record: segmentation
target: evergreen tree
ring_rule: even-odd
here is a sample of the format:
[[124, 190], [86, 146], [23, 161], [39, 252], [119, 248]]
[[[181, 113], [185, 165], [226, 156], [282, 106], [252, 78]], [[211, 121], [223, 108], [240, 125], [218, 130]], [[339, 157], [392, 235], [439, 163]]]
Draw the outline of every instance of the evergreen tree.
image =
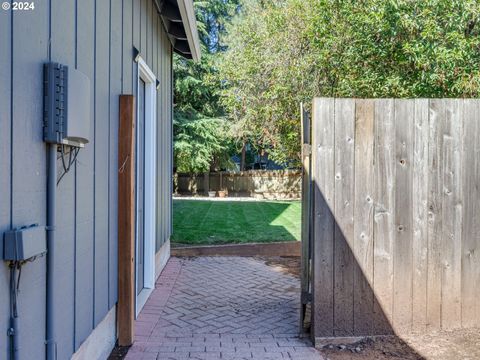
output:
[[174, 158], [177, 171], [199, 173], [228, 166], [231, 145], [229, 124], [225, 118], [225, 110], [220, 102], [219, 93], [223, 85], [218, 76], [215, 57], [227, 48], [222, 42], [225, 31], [225, 25], [234, 16], [239, 6], [239, 0], [207, 0], [194, 2], [202, 50], [202, 59], [197, 63], [178, 56], [174, 56]]

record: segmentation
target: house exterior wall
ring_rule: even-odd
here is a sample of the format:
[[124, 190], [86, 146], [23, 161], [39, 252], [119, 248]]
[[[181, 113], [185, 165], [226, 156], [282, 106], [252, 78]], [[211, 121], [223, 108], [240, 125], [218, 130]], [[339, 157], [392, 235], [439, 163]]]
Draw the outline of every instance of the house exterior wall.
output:
[[[172, 48], [152, 0], [81, 0], [36, 0], [34, 11], [0, 11], [0, 237], [3, 242], [3, 231], [33, 223], [46, 224], [46, 212], [47, 148], [42, 138], [43, 92], [43, 63], [50, 61], [59, 62], [81, 71], [89, 77], [91, 88], [91, 108], [90, 143], [80, 151], [76, 165], [62, 180], [57, 189], [57, 242], [55, 246], [57, 282], [55, 286], [56, 338], [59, 359], [69, 359], [117, 302], [117, 188], [118, 134], [118, 96], [123, 93], [136, 95], [137, 66], [133, 59], [133, 47], [137, 48], [160, 82], [160, 87], [157, 93], [158, 142], [157, 181], [157, 251], [168, 239], [171, 232], [170, 192], [172, 109]], [[46, 257], [23, 266], [19, 297], [20, 359], [41, 359], [45, 351]], [[9, 325], [9, 277], [6, 262], [0, 263], [0, 359], [8, 358], [9, 341], [6, 332]], [[0, 246], [0, 256], [4, 247]]]

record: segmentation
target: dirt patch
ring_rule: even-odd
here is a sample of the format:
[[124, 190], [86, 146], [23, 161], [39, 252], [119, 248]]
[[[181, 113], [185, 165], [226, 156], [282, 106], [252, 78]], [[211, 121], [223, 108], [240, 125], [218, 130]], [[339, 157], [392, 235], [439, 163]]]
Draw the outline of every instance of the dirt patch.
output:
[[401, 339], [397, 337], [389, 337], [370, 339], [366, 339], [353, 344], [343, 344], [327, 345], [320, 349], [321, 353], [329, 360], [368, 360], [372, 359], [381, 360], [391, 360], [395, 359], [410, 360], [418, 360], [422, 359], [433, 360], [467, 360], [480, 359], [480, 330], [462, 330], [447, 332], [434, 332], [427, 334], [416, 334], [405, 336]]
[[171, 242], [171, 248], [183, 248], [192, 246], [190, 244], [186, 244], [180, 243]]
[[284, 273], [287, 273], [299, 278], [301, 269], [300, 266], [300, 257], [293, 256], [285, 257], [277, 256], [279, 257], [268, 257], [258, 256], [257, 259], [264, 261], [267, 266], [275, 267], [278, 270]]
[[403, 338], [411, 347], [415, 349], [427, 359], [457, 360], [461, 359], [466, 360], [480, 359], [480, 329], [459, 329], [459, 330], [439, 332], [433, 332], [423, 335], [414, 335]]
[[112, 351], [110, 355], [107, 360], [121, 360], [125, 358], [127, 354], [130, 347], [128, 346], [119, 346], [117, 345]]
[[344, 344], [326, 345], [321, 350], [322, 354], [329, 360], [368, 360], [373, 359], [384, 360], [391, 359], [414, 360], [419, 360], [424, 358], [418, 354], [399, 338], [393, 337], [389, 337], [387, 338], [367, 339], [351, 344]]
[[254, 257], [258, 256], [269, 257], [288, 257], [295, 256], [300, 257], [301, 251], [301, 242], [295, 241], [289, 241], [287, 242], [255, 243], [234, 244], [218, 245], [181, 246], [171, 247], [171, 255], [179, 257], [198, 256], [235, 256]]

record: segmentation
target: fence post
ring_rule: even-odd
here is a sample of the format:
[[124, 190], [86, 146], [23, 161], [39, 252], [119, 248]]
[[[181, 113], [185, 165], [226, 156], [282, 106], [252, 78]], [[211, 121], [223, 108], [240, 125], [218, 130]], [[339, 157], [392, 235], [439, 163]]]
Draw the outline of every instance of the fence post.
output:
[[301, 298], [300, 321], [300, 331], [303, 331], [306, 311], [306, 305], [311, 302], [310, 279], [310, 246], [311, 238], [310, 229], [311, 207], [311, 144], [310, 117], [308, 112], [304, 108], [303, 103], [300, 104], [301, 124], [302, 165], [302, 188], [301, 192], [302, 200], [302, 213], [301, 218], [302, 222], [301, 237], [302, 244], [301, 263]]

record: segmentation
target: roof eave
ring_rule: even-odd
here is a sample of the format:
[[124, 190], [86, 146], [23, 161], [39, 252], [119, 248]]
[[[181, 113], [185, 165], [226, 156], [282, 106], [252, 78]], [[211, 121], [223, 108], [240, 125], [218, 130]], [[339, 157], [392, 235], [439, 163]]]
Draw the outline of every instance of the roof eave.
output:
[[163, 1], [155, 0], [159, 12], [175, 52], [182, 56], [195, 61], [199, 61], [201, 57], [201, 51], [194, 9], [192, 0], [165, 0]]
[[192, 0], [177, 0], [179, 7], [180, 13], [184, 24], [187, 37], [188, 44], [190, 45], [190, 49], [191, 55], [194, 61], [199, 61], [201, 57], [200, 43], [196, 21], [195, 13]]

